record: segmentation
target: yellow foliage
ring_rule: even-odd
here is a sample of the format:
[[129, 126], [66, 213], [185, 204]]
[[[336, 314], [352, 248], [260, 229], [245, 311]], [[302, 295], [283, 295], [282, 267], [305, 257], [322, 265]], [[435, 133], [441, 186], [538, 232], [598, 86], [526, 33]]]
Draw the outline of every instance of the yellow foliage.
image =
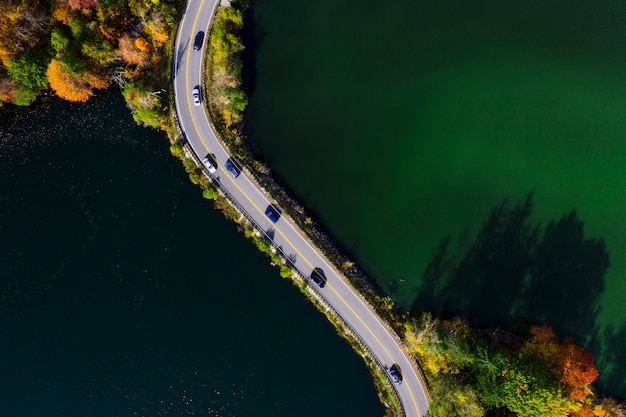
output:
[[143, 29], [145, 34], [149, 36], [151, 40], [153, 45], [157, 48], [164, 44], [169, 38], [169, 34], [164, 20], [162, 15], [159, 14], [151, 20], [147, 21], [144, 25]]
[[156, 47], [160, 46], [164, 43], [169, 39], [169, 35], [166, 29], [164, 28], [160, 28], [152, 33], [152, 36], [151, 36], [153, 43]]
[[594, 416], [601, 417], [607, 417], [607, 414], [602, 405], [596, 405], [593, 411]]
[[451, 365], [451, 361], [447, 354], [442, 348], [442, 343], [437, 334], [436, 328], [438, 324], [437, 320], [432, 318], [431, 314], [425, 313], [417, 320], [405, 323], [405, 330], [404, 339], [411, 353], [415, 354], [426, 371], [432, 375], [435, 376], [441, 373], [456, 373], [459, 371]]
[[60, 6], [56, 8], [52, 14], [53, 18], [60, 22], [61, 22], [66, 25], [69, 25], [72, 21], [74, 19], [74, 15], [68, 7], [66, 7]]
[[124, 76], [127, 80], [132, 81], [137, 80], [143, 77], [144, 73], [144, 72], [141, 68], [137, 67], [135, 68], [126, 68], [124, 71]]

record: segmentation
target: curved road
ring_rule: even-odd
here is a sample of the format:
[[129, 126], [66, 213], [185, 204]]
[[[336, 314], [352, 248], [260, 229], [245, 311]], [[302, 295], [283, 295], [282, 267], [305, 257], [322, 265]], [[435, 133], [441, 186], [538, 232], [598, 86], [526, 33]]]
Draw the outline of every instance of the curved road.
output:
[[[244, 170], [236, 179], [224, 167], [229, 155], [216, 137], [209, 122], [204, 106], [194, 106], [191, 92], [195, 86], [201, 85], [202, 61], [211, 18], [219, 0], [190, 0], [180, 24], [175, 51], [174, 76], [175, 101], [180, 125], [195, 153], [201, 160], [209, 153], [214, 155], [219, 168], [212, 175], [231, 195], [253, 220], [273, 238], [274, 242], [293, 262], [296, 268], [306, 277], [310, 276], [314, 268], [322, 268], [328, 283], [321, 289], [309, 279], [310, 283], [365, 343], [385, 368], [397, 363], [402, 373], [403, 381], [395, 386], [407, 416], [422, 416], [427, 412], [428, 402], [425, 390], [416, 371], [395, 338], [362, 298], [329, 263], [303, 236], [297, 227], [283, 215], [274, 225], [264, 213], [271, 201], [255, 184]], [[204, 31], [207, 35], [200, 50], [193, 50], [194, 37], [198, 31]]]

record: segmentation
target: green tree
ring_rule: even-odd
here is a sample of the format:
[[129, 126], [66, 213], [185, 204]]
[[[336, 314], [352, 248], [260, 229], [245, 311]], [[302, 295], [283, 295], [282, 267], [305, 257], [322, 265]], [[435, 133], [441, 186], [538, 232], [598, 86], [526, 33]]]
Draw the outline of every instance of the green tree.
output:
[[70, 39], [60, 28], [56, 28], [52, 30], [50, 44], [56, 55], [58, 57], [62, 56], [68, 48], [70, 44]]
[[47, 62], [44, 62], [42, 56], [35, 51], [29, 50], [15, 59], [11, 59], [8, 68], [8, 73], [11, 78], [22, 85], [32, 90], [36, 90], [44, 88], [48, 85], [46, 74]]
[[224, 92], [226, 96], [229, 100], [232, 107], [236, 110], [240, 112], [244, 111], [248, 104], [248, 99], [245, 93], [241, 89], [228, 87]]
[[430, 391], [433, 398], [429, 408], [429, 416], [434, 417], [482, 417], [485, 412], [474, 389], [470, 386], [460, 382], [456, 377], [441, 375], [433, 380], [430, 385]]

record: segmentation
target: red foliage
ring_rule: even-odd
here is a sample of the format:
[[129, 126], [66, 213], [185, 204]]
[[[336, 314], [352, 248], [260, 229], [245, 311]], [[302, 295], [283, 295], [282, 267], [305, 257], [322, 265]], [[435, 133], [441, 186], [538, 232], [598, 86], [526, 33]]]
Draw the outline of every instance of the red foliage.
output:
[[589, 393], [588, 385], [592, 383], [600, 375], [594, 364], [594, 358], [588, 348], [576, 346], [572, 339], [567, 338], [561, 346], [561, 351], [559, 367], [560, 372], [563, 383], [566, 385], [568, 394], [571, 400], [582, 401]]
[[544, 325], [531, 327], [529, 337], [522, 348], [524, 352], [543, 359], [550, 368], [559, 373], [569, 398], [575, 401], [583, 401], [590, 393], [589, 385], [598, 377], [599, 373], [594, 364], [594, 359], [588, 348], [576, 346], [571, 338], [566, 339], [560, 344], [552, 328]]
[[12, 101], [15, 97], [13, 91], [17, 84], [12, 80], [8, 77], [0, 77], [0, 101]]
[[67, 4], [69, 8], [73, 10], [90, 9], [94, 8], [100, 5], [98, 0], [67, 0]]

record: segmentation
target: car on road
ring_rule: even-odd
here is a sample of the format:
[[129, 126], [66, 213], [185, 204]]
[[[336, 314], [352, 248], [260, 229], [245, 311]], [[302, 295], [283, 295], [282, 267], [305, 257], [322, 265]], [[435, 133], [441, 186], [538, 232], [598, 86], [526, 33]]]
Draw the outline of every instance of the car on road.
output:
[[226, 168], [234, 178], [238, 177], [241, 171], [231, 158], [230, 158], [226, 161], [225, 166]]
[[205, 158], [201, 161], [210, 173], [215, 173], [217, 169], [217, 164], [213, 155], [211, 154], [207, 154]]
[[199, 31], [196, 35], [194, 41], [193, 48], [194, 50], [198, 50], [201, 48], [204, 38], [205, 34], [203, 31]]
[[277, 208], [276, 208], [271, 204], [266, 208], [265, 213], [265, 215], [274, 223], [276, 223], [280, 217], [280, 213]]
[[200, 106], [201, 102], [200, 94], [200, 90], [199, 86], [197, 86], [193, 88], [192, 93], [193, 98], [193, 102], [195, 106]]
[[393, 382], [397, 385], [401, 383], [402, 381], [402, 375], [399, 367], [397, 364], [393, 364], [389, 369], [388, 371], [389, 375]]
[[315, 282], [320, 288], [324, 287], [326, 283], [326, 278], [324, 273], [322, 269], [318, 267], [314, 268], [311, 274], [311, 280]]

